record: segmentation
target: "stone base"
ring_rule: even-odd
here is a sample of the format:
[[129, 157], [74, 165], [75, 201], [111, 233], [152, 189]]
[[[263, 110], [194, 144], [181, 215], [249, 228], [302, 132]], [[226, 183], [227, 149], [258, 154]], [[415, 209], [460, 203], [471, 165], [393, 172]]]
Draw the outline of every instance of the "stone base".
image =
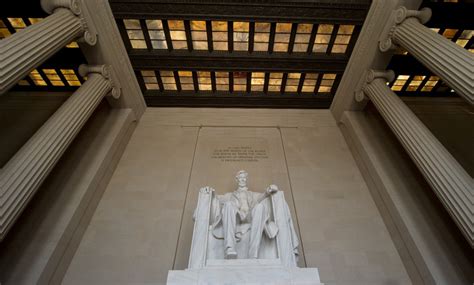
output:
[[314, 268], [294, 268], [290, 269], [278, 267], [268, 268], [243, 267], [241, 268], [213, 268], [199, 269], [177, 270], [172, 270], [168, 272], [167, 285], [220, 285], [224, 284], [229, 285], [237, 285], [250, 284], [255, 285], [259, 284], [272, 285], [321, 285], [319, 275], [318, 269]]

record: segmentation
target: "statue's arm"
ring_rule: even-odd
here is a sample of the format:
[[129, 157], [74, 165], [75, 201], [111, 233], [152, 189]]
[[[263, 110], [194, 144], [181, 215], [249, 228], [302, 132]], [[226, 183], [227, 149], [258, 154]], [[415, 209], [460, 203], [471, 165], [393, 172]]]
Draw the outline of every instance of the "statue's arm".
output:
[[257, 200], [257, 204], [261, 202], [267, 198], [268, 197], [275, 193], [279, 190], [277, 186], [272, 184], [273, 185], [269, 185], [265, 191], [266, 192], [261, 193], [260, 197]]

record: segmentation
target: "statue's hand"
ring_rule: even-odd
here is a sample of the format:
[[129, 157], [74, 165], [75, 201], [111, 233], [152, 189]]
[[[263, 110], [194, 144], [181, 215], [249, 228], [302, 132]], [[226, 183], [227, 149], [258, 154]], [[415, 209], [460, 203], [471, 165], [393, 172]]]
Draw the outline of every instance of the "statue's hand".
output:
[[266, 192], [269, 196], [270, 195], [275, 193], [280, 190], [278, 188], [277, 186], [272, 184], [273, 185], [269, 185], [266, 190]]
[[200, 192], [203, 193], [208, 194], [215, 191], [214, 189], [208, 186], [200, 188]]

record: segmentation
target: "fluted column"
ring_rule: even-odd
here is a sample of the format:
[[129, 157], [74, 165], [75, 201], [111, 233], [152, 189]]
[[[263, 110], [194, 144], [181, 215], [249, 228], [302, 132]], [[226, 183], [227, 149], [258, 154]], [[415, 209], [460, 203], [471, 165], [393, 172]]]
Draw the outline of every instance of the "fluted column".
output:
[[405, 104], [386, 84], [387, 80], [392, 81], [395, 75], [392, 71], [383, 72], [369, 71], [367, 82], [361, 92], [356, 95], [356, 100], [361, 101], [365, 99], [370, 99], [413, 160], [430, 185], [456, 222], [472, 246], [474, 246], [474, 185], [473, 180], [465, 170], [409, 108]]
[[408, 10], [404, 7], [400, 7], [394, 14], [388, 30], [387, 37], [380, 42], [380, 50], [386, 51], [393, 47], [394, 44], [400, 46], [406, 50], [431, 71], [438, 76], [460, 95], [466, 99], [470, 104], [474, 104], [474, 54], [461, 47], [437, 33], [422, 24], [428, 21], [431, 16], [431, 10], [427, 8], [418, 11]]
[[105, 66], [83, 66], [79, 69], [82, 75], [87, 75], [88, 79], [48, 120], [29, 140], [7, 163], [0, 171], [0, 240], [1, 240], [22, 210], [63, 154], [102, 99], [110, 92], [116, 99], [120, 94], [120, 88], [112, 70]]
[[2, 62], [0, 69], [0, 94], [4, 93], [21, 79], [28, 75], [34, 68], [38, 66], [70, 42], [83, 36], [84, 41], [92, 45], [96, 44], [97, 37], [91, 28], [93, 24], [87, 24], [85, 16], [86, 12], [82, 11], [78, 1], [76, 0], [48, 0], [42, 2], [43, 8], [52, 14], [36, 24], [30, 26], [0, 41], [0, 62]]

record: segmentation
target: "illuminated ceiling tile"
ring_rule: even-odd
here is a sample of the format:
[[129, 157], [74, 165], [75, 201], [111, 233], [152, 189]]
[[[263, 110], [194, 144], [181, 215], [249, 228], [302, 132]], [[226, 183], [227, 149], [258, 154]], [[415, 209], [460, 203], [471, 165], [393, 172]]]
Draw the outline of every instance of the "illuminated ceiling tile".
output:
[[268, 51], [268, 44], [269, 46], [268, 42], [266, 43], [254, 43], [254, 51]]
[[320, 24], [318, 27], [317, 33], [320, 34], [331, 34], [333, 29], [333, 25], [331, 24]]
[[464, 30], [461, 34], [459, 38], [464, 39], [469, 39], [467, 40], [471, 39], [472, 35], [473, 37], [473, 30]]
[[166, 49], [168, 48], [167, 45], [166, 41], [162, 40], [153, 40], [151, 41], [153, 49]]
[[248, 42], [249, 40], [249, 33], [241, 32], [235, 32], [234, 31], [233, 36], [234, 41], [241, 42]]
[[141, 29], [140, 23], [139, 20], [135, 19], [124, 19], [123, 21], [126, 29]]
[[8, 20], [13, 28], [17, 29], [21, 29], [26, 27], [26, 25], [22, 18], [8, 18]]
[[212, 21], [212, 30], [215, 31], [227, 31], [227, 22], [223, 21]]
[[270, 23], [266, 23], [258, 22], [256, 23], [255, 24], [255, 32], [269, 32], [270, 30], [271, 23], [270, 25]]
[[320, 86], [318, 90], [318, 93], [327, 93], [331, 92], [331, 87], [327, 86]]
[[413, 80], [417, 81], [421, 81], [427, 76], [416, 75], [418, 76], [414, 76], [413, 79]]
[[340, 25], [338, 30], [338, 34], [343, 34], [350, 35], [352, 34], [354, 29], [354, 25]]
[[308, 34], [311, 33], [313, 25], [314, 24], [298, 24], [297, 29], [297, 33], [304, 33]]
[[396, 78], [398, 79], [407, 80], [409, 77], [409, 75], [400, 75]]
[[67, 45], [66, 44], [66, 48], [79, 48], [79, 46], [77, 42], [74, 41], [72, 42]]
[[447, 29], [443, 32], [443, 36], [444, 36], [449, 39], [453, 38], [456, 33], [459, 30], [455, 29]]
[[331, 35], [325, 35], [317, 34], [316, 38], [315, 39], [315, 44], [328, 44], [330, 40]]
[[178, 71], [179, 76], [182, 77], [182, 76], [185, 77], [192, 77], [192, 72], [190, 71]]
[[146, 25], [149, 30], [161, 30], [163, 29], [162, 22], [161, 20], [146, 20]]
[[43, 18], [28, 18], [28, 20], [29, 20], [31, 24], [35, 24], [41, 22], [39, 21], [43, 20]]
[[291, 31], [292, 24], [290, 23], [277, 23], [276, 28], [276, 32], [279, 33], [290, 33]]
[[255, 42], [264, 42], [268, 43], [269, 39], [269, 34], [267, 33], [255, 33], [255, 34], [254, 38]]
[[327, 51], [328, 45], [326, 44], [314, 44], [313, 48], [313, 52], [318, 53], [325, 53]]
[[157, 83], [157, 80], [155, 76], [151, 77], [151, 76], [147, 77], [143, 77], [144, 82], [147, 83]]
[[274, 46], [274, 51], [279, 52], [287, 52], [288, 50], [288, 43], [275, 43]]
[[208, 50], [208, 45], [207, 41], [193, 41], [193, 48], [197, 50]]
[[147, 48], [146, 43], [144, 40], [130, 40], [132, 47], [132, 48], [139, 49], [145, 49]]
[[204, 21], [191, 21], [191, 30], [196, 31], [206, 31], [206, 22]]
[[186, 33], [183, 31], [170, 31], [171, 39], [174, 40], [186, 40]]
[[233, 24], [233, 28], [234, 32], [249, 32], [249, 23], [247, 22], [234, 22]]
[[396, 91], [401, 91], [403, 87], [403, 85], [393, 85], [391, 88], [391, 90]]
[[307, 50], [308, 45], [306, 42], [305, 44], [295, 43], [293, 47], [293, 51], [296, 52], [306, 52]]
[[351, 36], [343, 35], [337, 35], [335, 41], [336, 44], [348, 44], [350, 40]]
[[323, 75], [323, 79], [334, 79], [336, 78], [336, 74], [328, 73]]
[[180, 20], [168, 20], [168, 25], [170, 30], [185, 30], [184, 23], [184, 21]]
[[334, 44], [331, 51], [333, 53], [345, 53], [346, 49], [347, 49], [347, 45]]
[[291, 79], [299, 79], [301, 77], [301, 73], [288, 73], [288, 78]]
[[217, 50], [227, 51], [228, 49], [228, 47], [227, 42], [215, 42], [213, 43], [213, 47], [216, 51]]
[[154, 83], [146, 83], [145, 85], [147, 90], [157, 90], [159, 89], [159, 85]]

